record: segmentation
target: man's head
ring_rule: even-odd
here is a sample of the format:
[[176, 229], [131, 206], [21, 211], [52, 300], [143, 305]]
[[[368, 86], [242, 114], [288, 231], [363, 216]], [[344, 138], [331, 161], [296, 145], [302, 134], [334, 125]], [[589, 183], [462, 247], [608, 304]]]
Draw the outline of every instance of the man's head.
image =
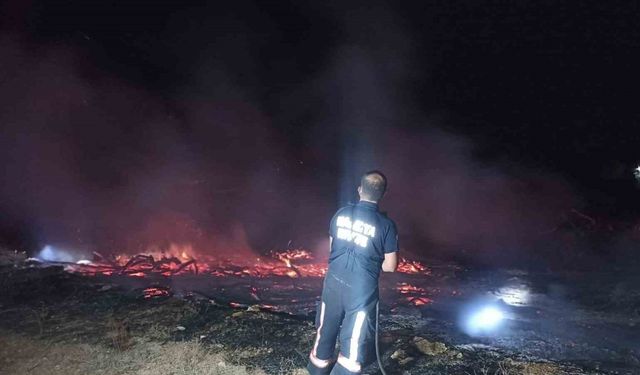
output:
[[383, 197], [386, 190], [387, 180], [385, 176], [380, 172], [376, 170], [365, 173], [362, 178], [360, 186], [358, 187], [358, 191], [361, 200], [369, 201], [373, 202], [377, 202]]

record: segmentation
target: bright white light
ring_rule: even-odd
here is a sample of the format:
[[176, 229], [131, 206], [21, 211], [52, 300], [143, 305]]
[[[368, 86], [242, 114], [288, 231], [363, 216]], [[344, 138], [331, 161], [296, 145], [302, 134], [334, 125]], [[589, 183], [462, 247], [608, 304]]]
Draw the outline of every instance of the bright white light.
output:
[[495, 328], [502, 320], [504, 317], [503, 313], [498, 309], [494, 307], [490, 306], [481, 309], [481, 310], [471, 316], [470, 324], [480, 329], [490, 330]]
[[640, 166], [639, 166], [635, 168], [634, 172], [634, 176], [635, 178], [640, 180]]
[[506, 304], [514, 306], [525, 306], [529, 304], [531, 298], [529, 289], [526, 286], [520, 285], [516, 286], [511, 286], [500, 288], [497, 293], [493, 293], [500, 299], [503, 300]]
[[74, 262], [74, 256], [68, 252], [52, 247], [54, 246], [46, 245], [37, 256], [38, 259], [51, 262]]
[[462, 323], [463, 330], [468, 334], [474, 336], [479, 335], [494, 334], [501, 326], [505, 318], [504, 312], [495, 305], [481, 305], [480, 307], [465, 314], [464, 320]]

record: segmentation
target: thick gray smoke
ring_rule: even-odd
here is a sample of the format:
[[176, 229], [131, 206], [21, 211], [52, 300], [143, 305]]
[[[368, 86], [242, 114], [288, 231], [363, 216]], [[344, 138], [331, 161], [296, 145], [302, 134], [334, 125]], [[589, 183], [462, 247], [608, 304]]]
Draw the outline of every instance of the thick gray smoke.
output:
[[390, 180], [390, 188], [384, 203], [390, 214], [397, 221], [406, 248], [418, 253], [454, 255], [490, 263], [500, 260], [508, 263], [543, 246], [550, 246], [550, 233], [561, 219], [562, 213], [577, 205], [578, 201], [565, 181], [558, 176], [529, 170], [483, 163], [474, 159], [474, 144], [463, 137], [446, 132], [436, 114], [425, 113], [410, 92], [413, 80], [424, 75], [425, 67], [416, 65], [414, 55], [418, 52], [409, 35], [383, 15], [384, 9], [371, 8], [347, 14], [343, 20], [349, 36], [344, 44], [337, 49], [332, 63], [323, 77], [325, 88], [327, 122], [339, 126], [342, 149], [341, 160], [340, 199], [342, 204], [355, 196], [354, 188], [362, 171], [380, 168]]
[[[415, 234], [412, 245], [417, 249], [424, 248], [440, 251], [453, 251], [463, 256], [483, 259], [488, 262], [512, 260], [542, 245], [549, 245], [549, 234], [560, 219], [563, 212], [571, 208], [575, 202], [570, 191], [561, 179], [525, 170], [509, 171], [474, 161], [471, 157], [471, 147], [468, 142], [432, 128], [421, 134], [398, 132], [389, 140], [389, 148], [395, 150], [385, 161], [391, 182], [388, 203], [399, 215], [399, 222]], [[394, 165], [406, 165], [406, 168], [393, 168]]]
[[[313, 234], [306, 225], [315, 223], [306, 212], [324, 212], [314, 190], [298, 182], [288, 174], [281, 143], [275, 140], [266, 117], [251, 103], [233, 96], [225, 100], [184, 99], [168, 104], [158, 97], [104, 74], [94, 77], [82, 76], [83, 59], [71, 49], [46, 46], [28, 47], [6, 37], [1, 44], [3, 78], [0, 94], [4, 109], [1, 116], [2, 132], [0, 151], [4, 166], [1, 185], [3, 215], [10, 219], [30, 224], [29, 232], [40, 244], [57, 243], [87, 250], [140, 251], [151, 245], [178, 243], [192, 243], [204, 249], [224, 251], [250, 248], [249, 238], [264, 247], [285, 247], [295, 233]], [[278, 230], [287, 227], [289, 234]]]
[[[412, 80], [425, 70], [413, 62], [416, 47], [406, 33], [383, 17], [385, 10], [373, 9], [352, 13], [337, 12], [346, 37], [333, 48], [325, 66], [311, 76], [272, 94], [280, 109], [268, 111], [260, 97], [267, 89], [244, 84], [237, 77], [256, 74], [255, 54], [241, 52], [253, 46], [240, 35], [232, 39], [240, 43], [224, 44], [239, 66], [221, 62], [219, 50], [209, 45], [190, 73], [194, 78], [167, 98], [97, 69], [73, 46], [26, 43], [17, 38], [3, 37], [0, 43], [1, 66], [0, 99], [2, 103], [0, 153], [4, 167], [0, 182], [3, 222], [22, 222], [39, 244], [62, 243], [85, 250], [136, 251], [172, 243], [188, 243], [206, 251], [215, 252], [283, 248], [293, 239], [293, 246], [315, 247], [326, 235], [327, 222], [338, 205], [354, 198], [359, 176], [368, 169], [380, 168], [389, 176], [390, 188], [384, 207], [398, 223], [405, 249], [417, 253], [463, 254], [481, 257], [498, 254], [516, 255], [534, 248], [542, 233], [555, 227], [560, 213], [574, 204], [570, 190], [556, 177], [519, 170], [508, 170], [474, 160], [472, 142], [441, 130], [434, 116], [421, 110], [410, 89]], [[290, 139], [282, 123], [297, 122], [305, 129]]]

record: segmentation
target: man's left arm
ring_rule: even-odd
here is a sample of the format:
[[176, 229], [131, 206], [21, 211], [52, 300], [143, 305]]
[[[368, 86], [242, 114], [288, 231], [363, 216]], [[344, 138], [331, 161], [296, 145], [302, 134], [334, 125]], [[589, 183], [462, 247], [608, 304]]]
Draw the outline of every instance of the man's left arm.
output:
[[397, 268], [398, 264], [398, 261], [397, 252], [393, 252], [391, 253], [385, 253], [384, 262], [383, 260], [382, 267], [381, 267], [383, 272], [395, 272]]
[[384, 241], [384, 260], [381, 267], [383, 272], [395, 272], [397, 268], [398, 264], [398, 252], [399, 248], [398, 239], [398, 235], [396, 227], [392, 222], [385, 236]]

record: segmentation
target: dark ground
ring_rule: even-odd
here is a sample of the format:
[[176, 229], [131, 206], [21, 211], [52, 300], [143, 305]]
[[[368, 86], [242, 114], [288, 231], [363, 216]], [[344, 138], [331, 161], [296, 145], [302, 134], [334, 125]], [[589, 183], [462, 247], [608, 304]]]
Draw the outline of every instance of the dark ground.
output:
[[[302, 373], [314, 334], [312, 313], [294, 314], [261, 310], [239, 295], [240, 307], [229, 307], [230, 290], [224, 298], [178, 293], [174, 296], [145, 299], [140, 288], [116, 284], [114, 279], [110, 280], [67, 273], [60, 267], [29, 266], [15, 259], [0, 267], [0, 287], [3, 291], [0, 301], [0, 327], [5, 338], [18, 337], [41, 343], [47, 348], [78, 344], [110, 350], [115, 358], [123, 358], [151, 342], [165, 346], [194, 342], [198, 349], [223, 358], [232, 374], [253, 371], [271, 374]], [[532, 287], [534, 306], [510, 306], [506, 330], [498, 337], [472, 338], [456, 330], [454, 312], [466, 300], [453, 297], [419, 308], [398, 304], [382, 305], [381, 342], [385, 368], [391, 374], [640, 374], [638, 358], [638, 292], [621, 285], [603, 297], [603, 279], [583, 288], [580, 293], [591, 295], [592, 308], [578, 307], [568, 301], [585, 300], [576, 291], [565, 288], [560, 280], [541, 282], [531, 275], [514, 275], [515, 271], [486, 273], [467, 271], [455, 279], [438, 281], [456, 286], [468, 294], [470, 281], [474, 288], [489, 290], [498, 283], [495, 279], [527, 280]], [[7, 357], [0, 361], [0, 371], [15, 371]], [[107, 369], [101, 373], [144, 373], [130, 368], [125, 370]], [[377, 367], [371, 364], [367, 373], [377, 373]], [[609, 304], [607, 309], [597, 308], [605, 303]], [[299, 294], [312, 293], [299, 288]], [[557, 303], [560, 294], [565, 305]], [[38, 366], [31, 373], [47, 373], [38, 371]], [[207, 373], [201, 369], [193, 373]]]

